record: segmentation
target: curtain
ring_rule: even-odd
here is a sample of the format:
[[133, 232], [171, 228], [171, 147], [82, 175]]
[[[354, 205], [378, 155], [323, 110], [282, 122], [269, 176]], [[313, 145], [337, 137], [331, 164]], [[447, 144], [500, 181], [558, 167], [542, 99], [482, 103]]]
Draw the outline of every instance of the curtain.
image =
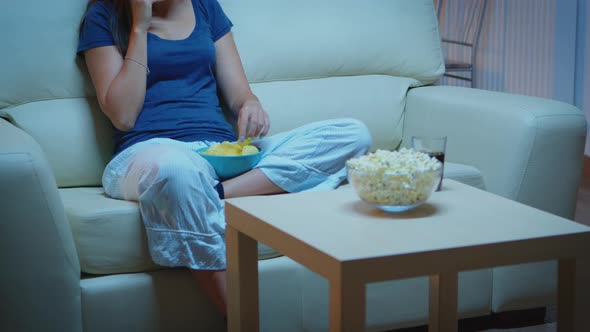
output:
[[[587, 0], [578, 0], [578, 11], [577, 34], [576, 74], [575, 89], [575, 102], [578, 107], [585, 111], [587, 121], [590, 121], [590, 22], [587, 22], [587, 19], [590, 15], [590, 6]], [[585, 154], [590, 157], [590, 127], [588, 130], [586, 145]]]
[[[476, 60], [477, 80], [474, 84], [476, 88], [550, 98], [552, 97], [553, 84], [552, 80], [554, 4], [557, 0], [489, 0], [484, 19], [479, 48]], [[460, 21], [464, 14], [464, 4], [473, 0], [445, 0], [440, 14], [449, 16], [445, 19], [441, 18], [441, 35], [452, 32], [452, 25]], [[459, 60], [468, 61], [470, 56], [469, 49], [458, 47], [444, 47], [445, 57]], [[439, 84], [466, 86], [470, 83], [444, 77]]]

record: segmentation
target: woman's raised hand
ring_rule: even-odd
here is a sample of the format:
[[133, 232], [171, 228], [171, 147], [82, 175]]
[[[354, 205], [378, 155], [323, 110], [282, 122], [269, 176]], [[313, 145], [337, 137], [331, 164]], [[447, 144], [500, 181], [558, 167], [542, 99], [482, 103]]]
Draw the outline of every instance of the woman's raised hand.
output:
[[238, 122], [238, 132], [240, 140], [250, 137], [254, 137], [265, 136], [268, 132], [270, 127], [270, 123], [268, 115], [264, 110], [258, 100], [249, 100], [244, 103], [239, 111]]
[[138, 30], [147, 32], [150, 27], [151, 23], [152, 13], [152, 6], [154, 3], [163, 1], [165, 0], [131, 0], [132, 18], [132, 26], [133, 30]]

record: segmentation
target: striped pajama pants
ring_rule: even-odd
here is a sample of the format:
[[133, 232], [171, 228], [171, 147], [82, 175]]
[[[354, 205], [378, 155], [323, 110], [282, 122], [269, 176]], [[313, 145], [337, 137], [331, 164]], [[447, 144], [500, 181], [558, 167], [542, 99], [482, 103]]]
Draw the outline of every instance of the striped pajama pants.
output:
[[[151, 257], [156, 264], [172, 267], [186, 267], [199, 270], [222, 270], [226, 268], [225, 251], [225, 225], [224, 206], [214, 187], [219, 181], [214, 169], [195, 150], [209, 146], [215, 142], [185, 142], [164, 138], [154, 138], [134, 145], [117, 154], [105, 168], [102, 181], [106, 194], [116, 199], [137, 201], [146, 231]], [[257, 144], [264, 154], [257, 166], [271, 181], [287, 192], [328, 190], [336, 188], [346, 177], [345, 160], [365, 154], [371, 145], [371, 137], [365, 125], [355, 119], [335, 119], [311, 123], [292, 130], [263, 138]]]

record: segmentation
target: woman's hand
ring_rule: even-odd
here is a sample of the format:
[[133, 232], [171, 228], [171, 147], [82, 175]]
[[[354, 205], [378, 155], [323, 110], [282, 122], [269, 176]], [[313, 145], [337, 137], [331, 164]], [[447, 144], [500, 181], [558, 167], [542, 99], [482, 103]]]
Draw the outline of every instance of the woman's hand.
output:
[[242, 140], [248, 137], [252, 137], [265, 136], [268, 132], [270, 127], [270, 123], [268, 115], [264, 110], [258, 100], [250, 99], [243, 103], [239, 111], [238, 120], [238, 129], [239, 139]]
[[132, 22], [132, 28], [134, 31], [139, 30], [145, 32], [150, 28], [152, 15], [152, 7], [154, 3], [163, 1], [165, 0], [131, 0]]

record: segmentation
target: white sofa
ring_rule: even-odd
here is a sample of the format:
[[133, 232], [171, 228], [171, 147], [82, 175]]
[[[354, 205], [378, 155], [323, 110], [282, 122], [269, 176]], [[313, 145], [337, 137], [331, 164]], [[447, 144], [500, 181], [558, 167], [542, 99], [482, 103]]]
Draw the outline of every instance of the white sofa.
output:
[[[136, 203], [106, 198], [101, 188], [101, 173], [112, 153], [110, 125], [99, 109], [82, 59], [76, 57], [77, 31], [86, 0], [22, 1], [0, 2], [0, 126], [0, 331], [223, 331], [224, 325], [185, 269], [160, 268], [150, 260]], [[573, 106], [549, 100], [479, 90], [432, 85], [445, 72], [432, 0], [319, 1], [315, 0], [221, 0], [221, 4], [235, 25], [233, 31], [250, 84], [271, 116], [273, 133], [316, 120], [337, 117], [355, 117], [365, 122], [373, 134], [374, 148], [394, 149], [407, 144], [411, 135], [448, 135], [446, 176], [564, 217], [573, 218], [586, 130], [584, 115]], [[270, 258], [268, 248], [260, 246], [260, 278], [261, 330], [266, 331], [323, 331], [327, 329], [327, 281], [285, 257]], [[482, 316], [505, 311], [543, 307], [555, 301], [556, 265], [553, 261], [464, 272], [459, 277], [459, 313], [461, 318]], [[367, 292], [367, 330], [376, 331], [425, 324], [428, 312], [428, 280], [424, 277], [369, 285]]]

